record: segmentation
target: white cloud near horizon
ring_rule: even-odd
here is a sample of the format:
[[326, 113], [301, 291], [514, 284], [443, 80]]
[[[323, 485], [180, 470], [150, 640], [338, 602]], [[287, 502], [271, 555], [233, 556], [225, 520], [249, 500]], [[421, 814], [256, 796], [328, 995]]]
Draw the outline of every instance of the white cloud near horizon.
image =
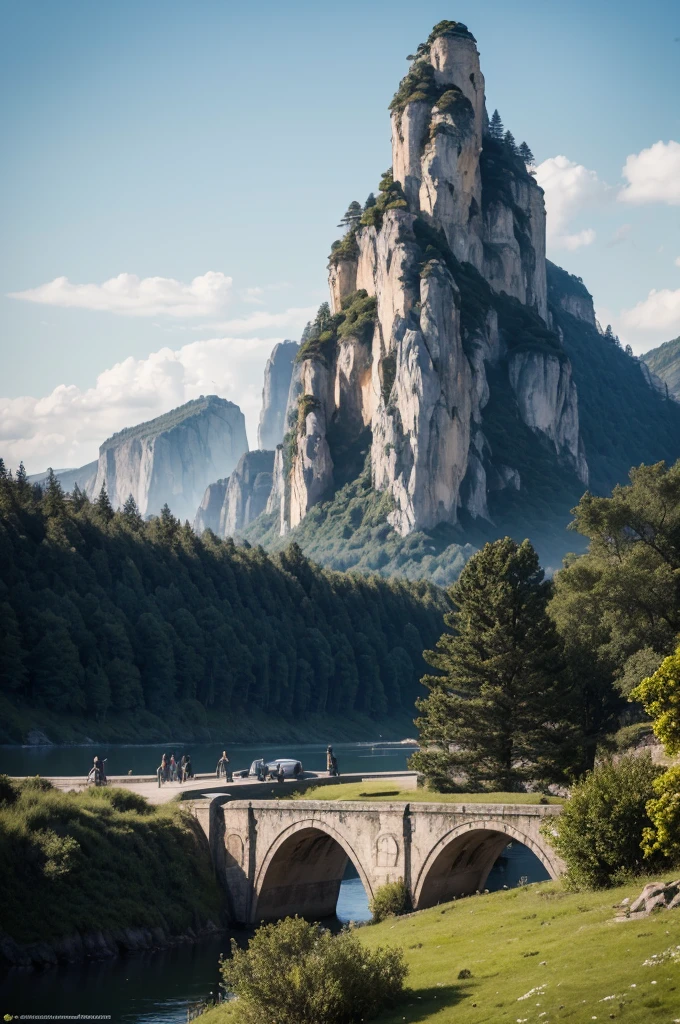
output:
[[590, 227], [574, 232], [569, 231], [570, 224], [581, 212], [607, 199], [610, 190], [607, 185], [599, 179], [597, 173], [569, 159], [562, 154], [545, 160], [536, 167], [536, 180], [544, 191], [547, 216], [546, 227], [546, 240], [549, 248], [573, 250], [593, 244], [596, 237], [594, 229]]
[[232, 278], [220, 272], [210, 271], [196, 277], [188, 284], [164, 277], [149, 277], [141, 279], [136, 274], [122, 273], [100, 284], [73, 284], [64, 276], [34, 288], [11, 293], [9, 297], [38, 304], [109, 312], [131, 316], [155, 316], [164, 315], [180, 318], [214, 316], [224, 311], [232, 296]]
[[617, 319], [616, 326], [625, 342], [630, 342], [635, 352], [639, 354], [654, 346], [680, 336], [680, 289], [652, 289], [646, 298], [637, 303], [633, 308], [623, 310]]
[[0, 454], [8, 466], [15, 467], [23, 460], [29, 473], [41, 472], [49, 466], [60, 469], [81, 466], [97, 458], [99, 445], [113, 433], [125, 427], [149, 420], [202, 394], [217, 394], [238, 404], [245, 416], [250, 448], [256, 447], [264, 366], [273, 346], [284, 337], [216, 337], [189, 343], [176, 350], [166, 346], [144, 358], [129, 357], [99, 374], [94, 386], [85, 389], [63, 384], [44, 397], [0, 398]]
[[659, 141], [637, 154], [632, 154], [627, 157], [622, 174], [627, 183], [619, 192], [617, 197], [619, 201], [633, 204], [664, 203], [671, 205], [680, 205], [680, 143], [671, 140], [667, 143]]
[[314, 317], [317, 311], [317, 307], [292, 307], [280, 313], [272, 313], [259, 310], [241, 317], [201, 326], [197, 325], [192, 328], [197, 331], [208, 329], [229, 332], [242, 332], [258, 331], [273, 328], [284, 328], [289, 327], [301, 330], [307, 322]]

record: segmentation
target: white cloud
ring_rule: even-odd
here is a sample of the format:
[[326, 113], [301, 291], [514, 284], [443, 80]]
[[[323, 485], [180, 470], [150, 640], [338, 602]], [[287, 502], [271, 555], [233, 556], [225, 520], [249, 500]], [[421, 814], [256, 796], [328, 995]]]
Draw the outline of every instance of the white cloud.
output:
[[637, 204], [660, 202], [672, 205], [680, 205], [680, 143], [671, 140], [667, 143], [660, 141], [636, 154], [628, 155], [622, 174], [628, 183], [618, 194], [619, 201]]
[[59, 277], [50, 282], [25, 291], [10, 293], [10, 297], [44, 305], [102, 311], [135, 316], [154, 316], [165, 315], [175, 317], [215, 316], [224, 310], [231, 296], [232, 278], [216, 271], [209, 271], [186, 284], [169, 278], [157, 277], [140, 278], [133, 274], [123, 273], [100, 284], [73, 284], [65, 277]]
[[203, 330], [208, 329], [229, 332], [246, 333], [274, 328], [293, 328], [300, 331], [308, 320], [312, 319], [317, 311], [317, 307], [292, 307], [280, 313], [271, 313], [263, 311], [257, 311], [240, 318], [236, 318], [218, 323], [212, 323], [206, 326], [196, 326], [193, 330]]
[[634, 307], [622, 311], [617, 321], [617, 326], [624, 340], [630, 341], [636, 351], [642, 352], [661, 342], [667, 341], [680, 335], [680, 290], [664, 289], [658, 290], [654, 289], [649, 292], [647, 298], [637, 303]]
[[674, 260], [676, 266], [680, 267], [680, 256]]
[[256, 429], [260, 408], [264, 365], [274, 345], [281, 337], [252, 338], [220, 337], [195, 341], [175, 350], [165, 346], [143, 359], [128, 358], [101, 373], [92, 388], [81, 389], [73, 385], [59, 385], [48, 396], [0, 399], [0, 454], [9, 466], [17, 466], [22, 458], [29, 472], [40, 472], [50, 465], [56, 468], [75, 467], [96, 459], [99, 445], [116, 430], [148, 420], [202, 394], [217, 394], [237, 403], [245, 415], [250, 446], [256, 445]]
[[562, 155], [558, 155], [542, 162], [536, 169], [536, 181], [544, 189], [547, 215], [546, 232], [548, 246], [572, 250], [592, 244], [595, 239], [595, 230], [589, 228], [569, 233], [570, 222], [586, 209], [601, 202], [608, 196], [609, 190], [606, 184], [599, 179], [596, 173]]
[[561, 247], [572, 251], [582, 247], [590, 245], [594, 242], [596, 235], [594, 229], [588, 228], [576, 233], [560, 236], [559, 243]]

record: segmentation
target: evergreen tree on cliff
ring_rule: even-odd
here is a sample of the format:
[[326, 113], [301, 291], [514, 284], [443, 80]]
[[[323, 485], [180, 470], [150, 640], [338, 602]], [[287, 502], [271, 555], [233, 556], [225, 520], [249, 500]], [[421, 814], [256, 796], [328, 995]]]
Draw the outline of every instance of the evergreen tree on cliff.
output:
[[444, 617], [452, 632], [443, 633], [434, 651], [426, 651], [423, 658], [439, 672], [421, 680], [431, 693], [416, 703], [422, 717], [416, 720], [422, 744], [435, 746], [414, 755], [409, 764], [441, 788], [454, 789], [454, 776], [467, 786], [489, 785], [507, 791], [519, 791], [527, 781], [556, 781], [564, 776], [572, 731], [569, 721], [569, 694], [565, 693], [562, 645], [555, 628], [545, 610], [552, 589], [539, 564], [537, 554], [527, 539], [520, 546], [508, 537], [488, 544], [470, 560], [449, 592], [455, 609]]
[[532, 165], [534, 162], [534, 156], [530, 148], [524, 140], [520, 145], [518, 151], [520, 156], [526, 165], [527, 164]]
[[489, 133], [490, 137], [498, 141], [502, 141], [504, 128], [498, 109], [495, 109], [489, 123]]
[[352, 201], [338, 224], [339, 227], [344, 227], [346, 231], [350, 231], [359, 224], [363, 212], [361, 204], [357, 201]]

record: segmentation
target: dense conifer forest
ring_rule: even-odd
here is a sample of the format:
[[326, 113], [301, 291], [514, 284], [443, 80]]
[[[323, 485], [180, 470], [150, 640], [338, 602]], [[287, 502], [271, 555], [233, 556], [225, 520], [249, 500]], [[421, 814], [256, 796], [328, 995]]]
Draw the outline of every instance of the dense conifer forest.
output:
[[117, 718], [134, 721], [138, 735], [160, 733], [164, 723], [173, 722], [191, 735], [205, 735], [206, 724], [246, 714], [275, 716], [285, 734], [285, 722], [303, 723], [314, 714], [384, 722], [399, 712], [410, 722], [424, 664], [420, 653], [437, 639], [446, 598], [432, 585], [341, 574], [321, 569], [306, 559], [296, 544], [271, 557], [261, 548], [217, 540], [209, 531], [200, 539], [165, 506], [160, 517], [144, 522], [131, 499], [115, 514], [104, 492], [92, 503], [76, 489], [66, 496], [51, 473], [42, 488], [31, 485], [21, 469], [14, 479], [0, 462], [0, 663], [1, 741], [17, 742], [34, 718], [22, 716], [26, 709], [87, 720], [91, 734], [108, 736]]

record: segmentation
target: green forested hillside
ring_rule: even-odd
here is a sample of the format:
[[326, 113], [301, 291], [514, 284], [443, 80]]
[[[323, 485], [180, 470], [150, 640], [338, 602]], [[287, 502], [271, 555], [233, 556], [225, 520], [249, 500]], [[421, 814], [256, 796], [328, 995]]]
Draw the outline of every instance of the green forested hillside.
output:
[[666, 384], [671, 394], [680, 399], [680, 336], [646, 353], [641, 357], [648, 366], [651, 371], [661, 378]]
[[13, 481], [0, 465], [0, 741], [20, 741], [25, 726], [36, 721], [25, 709], [86, 718], [90, 735], [107, 736], [121, 715], [133, 720], [138, 734], [158, 734], [168, 722], [194, 736], [213, 718], [227, 722], [242, 714], [274, 715], [284, 736], [287, 721], [299, 725], [312, 715], [334, 716], [345, 721], [353, 715], [380, 721], [400, 713], [409, 722], [423, 667], [421, 651], [433, 643], [440, 629], [443, 595], [432, 586], [327, 573], [307, 560], [295, 544], [271, 558], [260, 548], [236, 547], [207, 533], [200, 539], [174, 519], [166, 506], [161, 517], [144, 524], [132, 502], [115, 515], [105, 497], [92, 504], [77, 491], [66, 498], [54, 478], [43, 491], [28, 484], [23, 474]]

